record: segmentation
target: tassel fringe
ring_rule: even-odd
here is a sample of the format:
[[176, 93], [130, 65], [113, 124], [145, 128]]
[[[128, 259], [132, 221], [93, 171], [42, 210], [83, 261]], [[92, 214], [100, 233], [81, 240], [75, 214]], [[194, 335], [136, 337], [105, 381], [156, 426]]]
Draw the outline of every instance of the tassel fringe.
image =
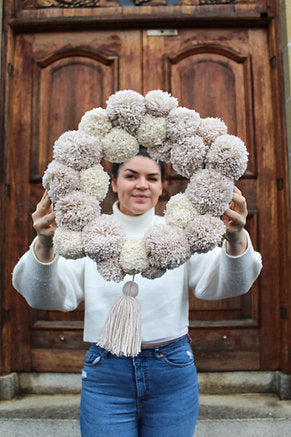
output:
[[136, 283], [131, 280], [124, 285], [123, 290], [124, 296], [122, 296], [113, 304], [98, 342], [99, 346], [108, 350], [113, 354], [120, 356], [135, 356], [139, 354], [141, 350], [141, 324], [140, 305], [138, 301], [135, 297], [138, 292], [138, 287]]

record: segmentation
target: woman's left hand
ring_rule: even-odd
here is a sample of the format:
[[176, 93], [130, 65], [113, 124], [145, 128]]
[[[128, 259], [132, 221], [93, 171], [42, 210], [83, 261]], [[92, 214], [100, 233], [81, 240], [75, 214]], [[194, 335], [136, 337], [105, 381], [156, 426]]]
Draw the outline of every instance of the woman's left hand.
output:
[[246, 223], [246, 220], [248, 213], [246, 200], [239, 189], [234, 185], [232, 200], [228, 208], [222, 216], [222, 220], [226, 226], [226, 230], [225, 239], [227, 240], [226, 245], [226, 249], [227, 253], [233, 256], [237, 256], [241, 254], [246, 250], [247, 246], [247, 236], [244, 227]]

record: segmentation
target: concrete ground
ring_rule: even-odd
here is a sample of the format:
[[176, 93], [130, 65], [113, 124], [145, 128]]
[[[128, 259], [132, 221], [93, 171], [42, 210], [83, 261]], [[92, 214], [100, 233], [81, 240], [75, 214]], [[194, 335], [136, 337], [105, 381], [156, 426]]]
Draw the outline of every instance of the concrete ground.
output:
[[[204, 394], [200, 395], [200, 415], [194, 437], [291, 437], [291, 401], [279, 400], [278, 396], [272, 393], [250, 394], [240, 394], [212, 395]], [[0, 402], [0, 436], [11, 437], [80, 437], [78, 416], [80, 394], [44, 395], [31, 395], [21, 396], [13, 400]]]

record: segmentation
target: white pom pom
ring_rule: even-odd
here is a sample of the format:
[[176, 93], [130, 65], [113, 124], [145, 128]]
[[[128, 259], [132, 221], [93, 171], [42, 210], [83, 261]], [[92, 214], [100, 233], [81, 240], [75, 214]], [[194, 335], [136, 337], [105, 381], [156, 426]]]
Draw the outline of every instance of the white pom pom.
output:
[[111, 130], [112, 126], [105, 109], [101, 108], [95, 108], [86, 112], [83, 116], [79, 124], [78, 129], [83, 132], [89, 135], [94, 136], [100, 139], [102, 138]]
[[55, 254], [71, 259], [76, 259], [81, 258], [85, 256], [83, 249], [82, 240], [82, 236], [81, 232], [77, 231], [73, 231], [65, 228], [57, 228], [54, 234], [53, 242]]
[[104, 148], [104, 158], [111, 162], [124, 162], [132, 158], [138, 153], [139, 147], [138, 143], [136, 138], [125, 131], [125, 130], [117, 128], [113, 128], [110, 133], [106, 135], [102, 141]]
[[155, 117], [151, 115], [146, 114], [138, 129], [137, 134], [138, 143], [146, 147], [153, 147], [158, 146], [162, 144], [166, 138], [166, 122], [165, 118], [161, 117]]
[[110, 178], [107, 172], [105, 172], [101, 164], [98, 164], [85, 170], [81, 170], [80, 175], [80, 189], [85, 192], [95, 197], [97, 200], [102, 201], [106, 197], [108, 190]]
[[134, 275], [139, 272], [145, 271], [149, 264], [147, 257], [144, 241], [132, 238], [125, 241], [120, 254], [120, 264], [125, 273]]

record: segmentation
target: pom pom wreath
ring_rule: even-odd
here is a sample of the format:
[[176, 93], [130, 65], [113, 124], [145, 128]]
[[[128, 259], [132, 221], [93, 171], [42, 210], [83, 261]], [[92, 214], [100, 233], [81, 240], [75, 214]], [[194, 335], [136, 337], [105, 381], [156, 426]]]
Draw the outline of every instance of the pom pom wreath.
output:
[[167, 118], [167, 137], [173, 142], [179, 142], [185, 138], [191, 136], [195, 135], [198, 127], [200, 123], [200, 118], [199, 114], [195, 111], [183, 107], [179, 107], [172, 110], [169, 114]]
[[170, 94], [166, 92], [159, 90], [152, 90], [147, 93], [145, 97], [145, 103], [147, 111], [150, 115], [165, 117], [169, 114], [170, 111], [178, 106], [178, 100]]
[[83, 116], [79, 124], [78, 129], [83, 132], [87, 134], [101, 139], [111, 130], [112, 126], [107, 114], [106, 110], [102, 108], [95, 108], [86, 112]]
[[53, 242], [54, 250], [57, 255], [62, 256], [69, 259], [76, 259], [81, 258], [85, 256], [83, 249], [82, 238], [81, 232], [75, 231], [60, 227], [58, 227], [54, 233]]
[[76, 170], [80, 170], [83, 168], [87, 168], [92, 165], [100, 162], [102, 157], [102, 144], [97, 139], [79, 131], [68, 131], [61, 135], [54, 145], [54, 158], [58, 161]]
[[48, 166], [44, 174], [42, 181], [44, 188], [48, 190], [48, 194], [52, 202], [55, 203], [58, 199], [66, 194], [71, 191], [79, 189], [80, 184], [79, 175], [77, 171], [58, 162], [53, 160]]
[[204, 167], [204, 163], [207, 149], [201, 137], [196, 135], [190, 137], [186, 137], [179, 145], [179, 147], [173, 147], [171, 151], [171, 158], [170, 160], [173, 167], [177, 172], [179, 174], [189, 179], [197, 170]]
[[190, 246], [182, 230], [178, 228], [173, 229], [171, 226], [159, 224], [160, 225], [154, 225], [145, 235], [144, 239], [150, 265], [160, 269], [173, 269], [184, 263], [190, 256]]
[[117, 128], [113, 128], [110, 133], [107, 134], [102, 141], [104, 149], [104, 158], [109, 161], [114, 162], [124, 162], [132, 158], [138, 153], [139, 147], [138, 143], [136, 138], [125, 131], [125, 130]]
[[85, 254], [98, 263], [107, 259], [118, 256], [126, 239], [125, 232], [123, 228], [114, 216], [104, 214], [88, 223], [83, 229], [82, 236]]
[[219, 244], [220, 244], [226, 231], [226, 228], [224, 224], [220, 219], [207, 214], [195, 217], [188, 225], [185, 230], [185, 234], [188, 241], [190, 245], [191, 252], [204, 253], [215, 248]]
[[146, 112], [144, 97], [138, 93], [134, 91], [130, 90], [123, 90], [117, 92], [109, 97], [107, 101], [107, 109], [106, 107], [107, 114], [113, 125], [114, 126], [119, 127], [125, 130], [130, 133], [134, 133], [138, 127], [142, 119]]
[[145, 247], [145, 244], [143, 240], [138, 240], [133, 238], [129, 238], [124, 244], [120, 254], [120, 264], [122, 268], [125, 273], [134, 275], [134, 274], [145, 271], [149, 265], [149, 264]]
[[167, 270], [165, 269], [160, 269], [153, 266], [149, 266], [146, 270], [141, 273], [141, 277], [142, 276], [147, 279], [154, 279], [158, 278], [162, 276], [166, 273]]
[[161, 145], [153, 147], [149, 147], [147, 150], [151, 158], [157, 161], [170, 162], [172, 145], [171, 141], [165, 140]]
[[248, 153], [242, 140], [235, 136], [226, 134], [219, 136], [211, 146], [209, 152], [207, 156], [207, 167], [212, 168], [219, 171], [224, 175], [237, 181], [244, 173], [247, 167]]
[[98, 201], [92, 196], [90, 196], [80, 191], [74, 191], [59, 199], [56, 203], [55, 207], [56, 215], [56, 221], [57, 225], [61, 227], [65, 227], [71, 230], [81, 231], [84, 226], [88, 223], [95, 217], [100, 215], [100, 206]]
[[100, 201], [104, 200], [107, 194], [109, 185], [110, 178], [107, 172], [105, 172], [101, 164], [98, 164], [94, 166], [87, 169], [80, 170], [80, 189], [85, 192], [93, 196]]
[[155, 117], [149, 114], [146, 114], [143, 119], [137, 131], [137, 138], [139, 144], [145, 147], [151, 147], [158, 146], [162, 144], [166, 137], [166, 122], [165, 118], [161, 117]]
[[[227, 127], [221, 119], [211, 117], [203, 119], [194, 110], [178, 106], [178, 100], [162, 90], [150, 90], [145, 97], [132, 90], [122, 90], [109, 97], [106, 109], [96, 108], [86, 112], [79, 123], [78, 131], [68, 131], [61, 135], [54, 145], [54, 159], [49, 165], [43, 177], [43, 184], [55, 206], [57, 227], [54, 239], [56, 252], [68, 258], [89, 257], [97, 262], [98, 271], [107, 280], [121, 281], [127, 273], [141, 273], [144, 278], [152, 279], [162, 276], [166, 270], [175, 268], [183, 263], [195, 252], [206, 252], [219, 243], [224, 232], [224, 224], [219, 219], [231, 201], [234, 182], [245, 172], [248, 154], [242, 140], [227, 133]], [[153, 226], [142, 240], [127, 240], [123, 229], [113, 216], [100, 215], [100, 202], [105, 198], [109, 184], [109, 176], [100, 164], [102, 159], [118, 163], [126, 162], [137, 154], [140, 145], [145, 146], [152, 159], [171, 163], [174, 170], [190, 180], [186, 191], [171, 198], [166, 207], [165, 218], [166, 224]]]
[[106, 260], [102, 261], [97, 264], [97, 270], [103, 278], [107, 281], [121, 282], [124, 279], [125, 275], [119, 263], [119, 257], [114, 257]]
[[201, 136], [207, 146], [210, 146], [211, 144], [218, 136], [223, 135], [227, 133], [227, 127], [223, 121], [219, 118], [207, 117], [209, 118], [201, 119], [201, 121], [197, 131], [197, 134]]
[[185, 191], [185, 193], [198, 211], [202, 214], [211, 214], [215, 216], [221, 216], [228, 207], [229, 203], [231, 202], [233, 189], [234, 184], [232, 180], [213, 170], [204, 169], [199, 171], [192, 176], [188, 185]]
[[191, 202], [184, 193], [178, 193], [170, 198], [167, 204], [165, 213], [165, 217], [167, 225], [173, 226], [177, 226], [181, 228], [185, 228], [192, 219], [199, 214]]

